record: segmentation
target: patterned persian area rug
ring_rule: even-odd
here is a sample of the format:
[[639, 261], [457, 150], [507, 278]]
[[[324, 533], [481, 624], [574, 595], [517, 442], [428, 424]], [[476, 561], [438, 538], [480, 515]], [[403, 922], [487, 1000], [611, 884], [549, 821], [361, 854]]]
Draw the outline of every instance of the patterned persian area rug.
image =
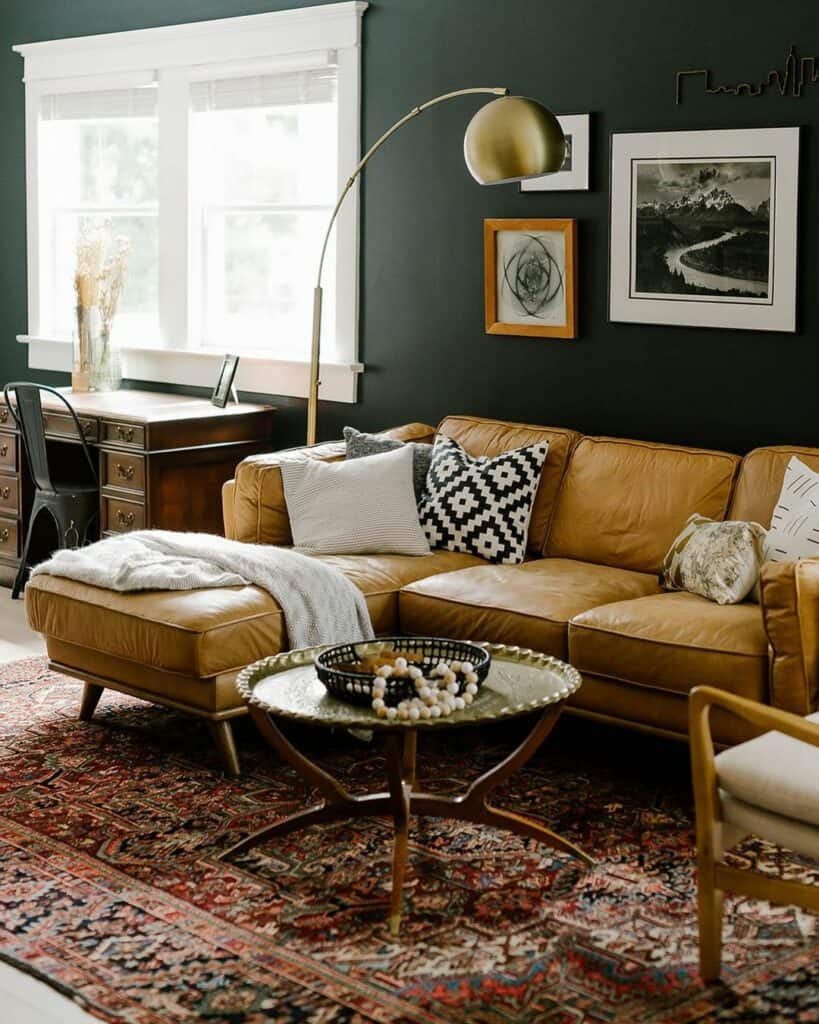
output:
[[[481, 827], [429, 819], [414, 822], [402, 938], [392, 941], [386, 926], [391, 831], [382, 819], [318, 827], [278, 839], [226, 864], [217, 855], [249, 832], [312, 801], [295, 772], [277, 762], [245, 720], [238, 725], [245, 775], [234, 781], [223, 778], [203, 725], [108, 691], [90, 725], [77, 721], [79, 684], [48, 671], [43, 659], [30, 659], [0, 668], [0, 956], [60, 990], [101, 1020], [118, 1024], [260, 1024], [266, 1022], [417, 1024], [579, 1024], [583, 1022], [766, 1022], [819, 1020], [817, 917], [800, 911], [737, 898], [727, 899], [724, 984], [704, 987], [698, 979], [691, 808], [685, 748], [565, 718], [528, 768], [498, 791], [495, 802], [542, 818], [589, 851], [599, 862], [590, 870], [542, 845]], [[487, 733], [457, 732], [421, 743], [421, 770], [428, 786], [451, 792], [502, 757], [516, 737], [508, 725]], [[357, 793], [379, 786], [384, 773], [378, 751], [345, 736], [298, 734]], [[741, 862], [819, 884], [818, 866], [750, 841], [737, 854]]]

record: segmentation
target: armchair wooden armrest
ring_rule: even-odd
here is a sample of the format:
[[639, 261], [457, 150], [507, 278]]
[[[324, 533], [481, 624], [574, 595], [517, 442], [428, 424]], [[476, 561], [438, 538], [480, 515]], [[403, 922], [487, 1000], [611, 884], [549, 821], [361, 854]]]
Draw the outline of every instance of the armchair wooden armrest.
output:
[[798, 715], [709, 687], [697, 687], [691, 691], [689, 702], [690, 746], [696, 817], [700, 954], [700, 972], [705, 981], [715, 980], [720, 974], [723, 903], [723, 891], [728, 890], [779, 903], [799, 905], [819, 911], [819, 888], [733, 867], [723, 862], [723, 837], [717, 768], [709, 718], [712, 708], [718, 708], [735, 715], [765, 731], [775, 731], [819, 748], [819, 723], [806, 721]]
[[711, 708], [717, 706], [766, 731], [775, 730], [807, 743], [819, 746], [819, 723], [807, 721], [797, 714], [763, 704], [709, 686], [699, 686], [691, 691], [689, 702], [689, 717], [692, 747], [700, 741], [704, 742], [713, 754], [708, 716]]

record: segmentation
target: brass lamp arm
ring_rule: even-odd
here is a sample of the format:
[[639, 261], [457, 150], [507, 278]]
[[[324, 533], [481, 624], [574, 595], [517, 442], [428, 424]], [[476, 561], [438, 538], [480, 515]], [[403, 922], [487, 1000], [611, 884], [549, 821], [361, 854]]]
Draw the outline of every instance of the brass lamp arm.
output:
[[341, 192], [331, 215], [323, 241], [318, 267], [313, 308], [313, 323], [307, 417], [307, 445], [316, 444], [316, 423], [319, 385], [320, 343], [322, 297], [321, 280], [326, 253], [332, 229], [344, 200], [366, 164], [378, 149], [401, 127], [433, 105], [461, 96], [473, 94], [490, 94], [500, 96], [508, 95], [509, 91], [506, 87], [476, 87], [458, 90], [440, 95], [415, 107], [393, 125], [369, 148], [352, 173]]
[[321, 284], [323, 266], [330, 235], [335, 221], [346, 196], [370, 158], [387, 140], [405, 124], [432, 106], [457, 97], [472, 94], [508, 95], [509, 91], [506, 87], [475, 87], [458, 90], [440, 95], [414, 108], [394, 124], [369, 148], [348, 179], [337, 201], [330, 218], [323, 242], [318, 268], [317, 287]]

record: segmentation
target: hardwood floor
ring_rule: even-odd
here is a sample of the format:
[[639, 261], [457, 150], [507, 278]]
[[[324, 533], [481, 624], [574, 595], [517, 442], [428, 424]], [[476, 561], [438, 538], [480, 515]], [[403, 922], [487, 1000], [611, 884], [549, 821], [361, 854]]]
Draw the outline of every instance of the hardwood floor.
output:
[[11, 601], [11, 590], [0, 587], [0, 663], [2, 663], [45, 653], [45, 645], [40, 636], [29, 629], [26, 621], [24, 600]]
[[[5, 963], [0, 962], [0, 1020], [15, 1024], [87, 1024], [96, 1020], [49, 986]], [[23, 600], [11, 601], [9, 589], [0, 588], [0, 663], [45, 654], [45, 646], [40, 636], [28, 628]]]

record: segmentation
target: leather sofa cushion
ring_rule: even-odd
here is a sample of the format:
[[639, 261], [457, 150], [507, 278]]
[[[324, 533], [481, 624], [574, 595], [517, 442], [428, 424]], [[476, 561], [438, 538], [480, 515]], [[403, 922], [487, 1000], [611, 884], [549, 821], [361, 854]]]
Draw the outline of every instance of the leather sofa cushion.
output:
[[751, 603], [721, 606], [689, 593], [667, 593], [598, 607], [574, 617], [569, 626], [569, 660], [580, 672], [610, 678], [648, 688], [686, 694], [696, 685], [706, 684], [759, 701], [768, 702], [768, 645], [759, 606]]
[[457, 441], [470, 456], [494, 457], [503, 452], [545, 441], [550, 444], [532, 511], [527, 548], [531, 554], [540, 555], [551, 523], [556, 499], [570, 453], [580, 436], [570, 429], [545, 427], [464, 416], [449, 416], [439, 424], [438, 432]]
[[488, 565], [462, 570], [419, 581], [403, 588], [399, 596], [399, 616], [402, 632], [501, 642], [530, 648], [564, 659], [567, 654], [567, 622], [577, 613], [604, 603], [660, 593], [656, 577], [597, 565], [561, 559], [540, 559], [514, 566]]
[[728, 515], [732, 519], [758, 522], [767, 529], [771, 526], [771, 517], [782, 487], [785, 470], [792, 456], [796, 456], [812, 469], [819, 472], [819, 449], [780, 446], [755, 449], [743, 458]]
[[713, 451], [609, 438], [583, 437], [572, 453], [557, 503], [557, 507], [545, 552], [548, 556], [577, 559], [642, 572], [659, 572], [664, 556], [692, 513], [718, 520], [725, 518], [733, 481], [740, 462], [739, 456]]
[[[239, 669], [253, 661], [287, 648], [286, 632], [280, 607], [268, 593], [254, 586], [194, 590], [119, 593], [48, 575], [36, 576], [26, 587], [26, 605], [30, 626], [40, 633], [106, 654], [145, 664], [151, 667], [203, 678]], [[474, 556], [435, 551], [427, 556], [328, 556], [321, 558], [344, 572], [364, 592], [376, 632], [388, 632], [397, 628], [397, 592], [402, 585], [429, 574], [485, 564]]]

